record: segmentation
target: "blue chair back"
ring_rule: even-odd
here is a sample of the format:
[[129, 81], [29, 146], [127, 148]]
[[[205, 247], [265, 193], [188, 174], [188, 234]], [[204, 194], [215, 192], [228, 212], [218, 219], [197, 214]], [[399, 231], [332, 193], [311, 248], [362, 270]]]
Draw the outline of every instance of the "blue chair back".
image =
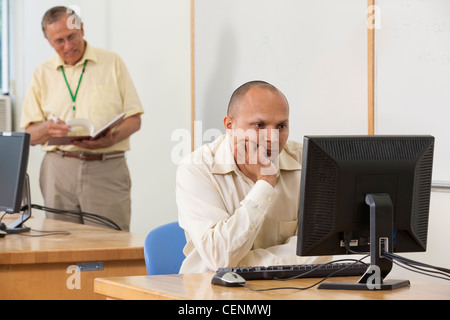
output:
[[147, 235], [144, 246], [144, 253], [146, 266], [148, 275], [178, 274], [184, 258], [183, 249], [186, 244], [186, 240], [184, 230], [179, 226], [178, 222], [173, 222], [156, 228]]

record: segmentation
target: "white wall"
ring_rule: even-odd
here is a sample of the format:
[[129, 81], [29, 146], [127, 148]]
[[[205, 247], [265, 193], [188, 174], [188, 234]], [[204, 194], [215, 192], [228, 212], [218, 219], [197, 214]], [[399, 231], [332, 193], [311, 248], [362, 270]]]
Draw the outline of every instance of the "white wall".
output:
[[450, 1], [444, 0], [423, 1], [419, 0], [398, 1], [381, 0], [377, 2], [380, 7], [381, 17], [381, 28], [376, 31], [376, 120], [375, 131], [379, 134], [432, 134], [436, 139], [436, 143], [433, 176], [433, 180], [444, 182], [450, 186], [450, 149], [448, 145], [450, 138], [450, 131], [448, 127], [450, 96], [450, 43]]
[[195, 0], [196, 106], [196, 120], [201, 121], [204, 129], [223, 129], [222, 119], [226, 114], [227, 105], [233, 91], [245, 82], [253, 80], [263, 80], [273, 84], [283, 91], [290, 103], [290, 139], [302, 142], [305, 134], [366, 134], [368, 130], [367, 97], [368, 86], [366, 13], [366, 2], [350, 0], [277, 0]]
[[[40, 27], [40, 22], [45, 11], [55, 5], [76, 5], [80, 7], [84, 23], [86, 38], [91, 45], [115, 51], [123, 58], [131, 74], [145, 110], [141, 131], [131, 137], [131, 150], [127, 156], [132, 179], [132, 214], [131, 231], [145, 234], [156, 226], [177, 220], [177, 210], [175, 202], [175, 176], [176, 164], [171, 161], [171, 151], [174, 144], [171, 140], [172, 131], [181, 128], [190, 129], [190, 12], [189, 1], [179, 0], [67, 0], [57, 2], [49, 0], [12, 0], [13, 20], [14, 57], [12, 93], [14, 100], [16, 130], [20, 119], [21, 108], [34, 68], [47, 59], [55, 54], [43, 36]], [[32, 203], [43, 204], [38, 184], [40, 164], [43, 154], [39, 147], [33, 147], [30, 154], [29, 170], [32, 186]], [[34, 210], [35, 215], [42, 214]]]

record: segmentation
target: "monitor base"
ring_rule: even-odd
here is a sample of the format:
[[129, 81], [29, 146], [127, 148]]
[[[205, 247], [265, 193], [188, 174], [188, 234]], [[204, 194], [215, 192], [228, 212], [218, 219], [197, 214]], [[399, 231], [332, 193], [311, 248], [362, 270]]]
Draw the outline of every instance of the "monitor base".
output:
[[26, 221], [31, 218], [32, 212], [31, 213], [32, 206], [31, 201], [30, 186], [29, 175], [26, 173], [22, 198], [22, 202], [25, 208], [25, 209], [21, 216], [10, 224], [5, 231], [7, 234], [17, 234], [29, 232], [31, 228], [24, 226]]
[[31, 228], [27, 227], [18, 227], [16, 228], [8, 228], [4, 231], [8, 234], [16, 234], [25, 233], [31, 231]]
[[368, 291], [389, 290], [393, 290], [405, 287], [410, 286], [410, 280], [384, 280], [382, 284], [373, 284], [373, 285], [365, 283], [348, 283], [330, 282], [326, 282], [320, 285], [317, 289], [341, 290], [363, 290]]

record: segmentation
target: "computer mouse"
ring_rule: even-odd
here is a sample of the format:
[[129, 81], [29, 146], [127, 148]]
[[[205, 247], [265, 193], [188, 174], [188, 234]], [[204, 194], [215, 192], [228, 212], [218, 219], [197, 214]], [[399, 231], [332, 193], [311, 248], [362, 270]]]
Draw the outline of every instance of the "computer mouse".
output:
[[237, 287], [241, 286], [245, 284], [245, 280], [243, 277], [236, 273], [228, 271], [218, 271], [213, 277], [211, 283], [215, 285], [230, 287]]
[[7, 234], [5, 231], [0, 230], [0, 238], [4, 238]]

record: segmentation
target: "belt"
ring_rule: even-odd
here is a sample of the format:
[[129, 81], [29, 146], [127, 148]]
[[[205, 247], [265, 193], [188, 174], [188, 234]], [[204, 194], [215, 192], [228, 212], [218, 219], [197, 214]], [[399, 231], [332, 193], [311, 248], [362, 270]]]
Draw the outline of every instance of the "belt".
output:
[[60, 150], [53, 151], [60, 155], [62, 156], [60, 157], [73, 158], [78, 159], [82, 161], [105, 161], [125, 157], [125, 152], [117, 152], [101, 154], [97, 154], [82, 152], [72, 152]]

